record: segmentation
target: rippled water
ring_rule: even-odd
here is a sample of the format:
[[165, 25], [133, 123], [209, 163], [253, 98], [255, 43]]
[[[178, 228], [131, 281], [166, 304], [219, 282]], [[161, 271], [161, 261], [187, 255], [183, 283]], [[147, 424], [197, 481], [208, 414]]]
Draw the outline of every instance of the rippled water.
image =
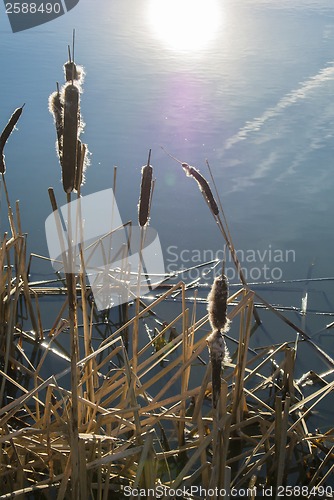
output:
[[[161, 144], [174, 156], [199, 168], [207, 176], [205, 158], [210, 162], [236, 247], [244, 252], [243, 264], [249, 273], [257, 267], [261, 273], [251, 281], [264, 280], [263, 263], [283, 279], [305, 278], [313, 261], [313, 277], [334, 276], [333, 261], [333, 177], [334, 10], [331, 1], [230, 0], [205, 4], [218, 9], [216, 22], [204, 19], [197, 32], [202, 44], [192, 47], [174, 46], [163, 24], [155, 26], [149, 14], [150, 2], [100, 0], [96, 2], [81, 0], [79, 5], [69, 13], [55, 21], [25, 32], [12, 34], [7, 19], [2, 15], [0, 21], [1, 66], [2, 70], [0, 111], [1, 123], [5, 122], [14, 108], [27, 102], [19, 128], [7, 147], [8, 181], [12, 199], [20, 199], [24, 226], [29, 233], [32, 250], [46, 254], [44, 222], [50, 211], [47, 188], [54, 185], [59, 202], [64, 199], [60, 183], [60, 172], [54, 148], [55, 132], [47, 107], [48, 96], [55, 88], [55, 82], [63, 80], [62, 65], [67, 56], [67, 45], [71, 40], [72, 27], [76, 27], [76, 60], [84, 65], [87, 73], [82, 100], [82, 112], [86, 125], [84, 138], [92, 154], [84, 193], [91, 193], [112, 186], [113, 166], [118, 165], [117, 200], [123, 220], [136, 218], [141, 165], [146, 162], [148, 149], [152, 147], [152, 163], [155, 167], [156, 184], [153, 202], [151, 223], [158, 231], [164, 248], [166, 264], [190, 267], [209, 254], [221, 251], [223, 242], [195, 184], [185, 176], [179, 164], [168, 157], [161, 149]], [[175, 26], [175, 34], [186, 32], [193, 21], [190, 13]], [[325, 303], [315, 296], [313, 306], [332, 308], [330, 287]], [[179, 14], [175, 12], [168, 22], [169, 30]], [[254, 260], [245, 258], [254, 252]]]

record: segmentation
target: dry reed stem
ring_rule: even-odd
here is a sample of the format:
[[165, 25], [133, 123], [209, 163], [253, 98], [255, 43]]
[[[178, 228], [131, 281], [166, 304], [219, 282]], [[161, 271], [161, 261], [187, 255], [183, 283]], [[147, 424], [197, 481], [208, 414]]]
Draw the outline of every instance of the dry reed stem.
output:
[[[188, 320], [188, 309], [186, 308], [185, 291], [185, 287], [184, 284], [181, 288], [182, 292], [182, 312], [183, 310], [182, 319], [182, 364], [185, 368], [181, 375], [181, 393], [180, 397], [181, 401], [180, 415], [181, 419], [185, 416], [186, 410], [186, 400], [184, 396], [188, 389], [190, 370], [190, 365], [187, 365], [187, 360], [191, 357], [192, 351], [193, 339], [193, 335], [191, 335], [191, 340], [189, 339]], [[183, 445], [185, 441], [184, 428], [184, 422], [181, 421], [178, 428], [178, 440], [179, 446]]]
[[[322, 484], [322, 482], [326, 480], [326, 476], [331, 474], [334, 468], [334, 464], [331, 466], [327, 473], [323, 474], [322, 481], [318, 482], [319, 478], [321, 477], [322, 471], [327, 464], [334, 458], [334, 446], [332, 446], [327, 452], [327, 453], [324, 459], [319, 465], [312, 478], [308, 485], [310, 490], [317, 484], [317, 488], [318, 487]], [[317, 443], [314, 444], [317, 445]]]
[[[84, 345], [85, 349], [85, 357], [89, 356], [93, 351], [91, 341], [91, 324], [89, 324], [89, 318], [86, 289], [87, 289], [86, 282], [86, 270], [83, 249], [81, 244], [80, 247], [80, 272], [79, 277], [81, 289], [81, 303], [83, 318]], [[87, 394], [89, 400], [94, 401], [94, 377], [92, 376], [93, 368], [93, 358], [87, 362], [85, 371], [86, 379]], [[80, 241], [84, 241], [83, 226], [80, 194], [79, 192], [82, 178], [82, 174], [77, 186], [78, 194], [78, 209], [76, 226], [80, 225], [79, 235]], [[89, 411], [86, 416], [88, 422], [91, 415], [91, 411]], [[85, 147], [83, 153], [83, 159], [85, 154]]]
[[[71, 495], [73, 500], [79, 498], [80, 493], [83, 494], [80, 482], [80, 463], [79, 459], [80, 455], [78, 430], [79, 426], [78, 382], [79, 376], [77, 364], [79, 357], [78, 330], [77, 321], [77, 304], [76, 293], [75, 276], [70, 272], [74, 267], [73, 263], [75, 258], [72, 251], [73, 231], [72, 227], [70, 203], [71, 201], [71, 196], [68, 192], [67, 197], [68, 210], [67, 231], [68, 238], [67, 245], [68, 250], [67, 259], [69, 266], [69, 272], [66, 273], [66, 280], [68, 292], [69, 316], [71, 351], [71, 418], [70, 427], [71, 449]], [[65, 104], [64, 127], [64, 170], [65, 168], [65, 151], [66, 123], [65, 119], [66, 113], [66, 101]]]
[[[290, 403], [290, 399], [289, 395], [284, 402], [284, 407], [282, 407], [282, 401], [281, 397], [277, 396], [275, 408], [276, 416], [275, 423], [276, 421], [275, 442], [275, 468], [277, 468], [276, 477], [276, 483], [277, 493], [279, 486], [283, 486], [283, 480], [284, 470], [286, 465], [286, 458], [287, 434], [289, 411]], [[279, 499], [278, 498], [278, 493], [276, 494], [275, 500]]]
[[136, 303], [135, 320], [133, 324], [133, 328], [132, 337], [133, 337], [132, 346], [133, 355], [132, 362], [132, 367], [135, 377], [137, 372], [138, 354], [138, 319], [140, 304], [140, 289], [141, 275], [143, 270], [142, 253], [145, 237], [145, 228], [148, 223], [150, 210], [153, 167], [150, 165], [151, 149], [149, 153], [147, 165], [142, 168], [142, 174], [140, 195], [138, 207], [138, 220], [141, 228], [140, 233], [140, 247], [139, 254], [140, 256], [138, 266], [138, 272], [136, 296], [135, 305]]
[[[9, 199], [8, 191], [4, 174], [2, 174], [2, 178], [6, 196], [8, 211], [8, 216], [13, 239], [9, 240], [15, 245], [14, 257], [17, 276], [23, 278], [21, 283], [23, 286], [24, 294], [33, 328], [37, 339], [38, 337], [42, 338], [42, 333], [39, 329], [38, 322], [36, 321], [35, 314], [30, 295], [25, 259], [26, 253], [25, 244], [25, 239], [21, 227], [19, 205], [17, 201], [16, 206], [16, 211], [19, 230], [16, 229], [14, 218]], [[7, 251], [7, 261], [9, 258], [9, 254]], [[13, 319], [17, 316], [14, 314]], [[7, 247], [9, 251], [9, 246]]]
[[283, 314], [270, 304], [257, 293], [254, 293], [257, 298], [269, 309], [285, 323], [294, 330], [301, 335], [303, 339], [307, 341], [309, 345], [311, 345], [320, 355], [330, 367], [334, 367], [334, 360], [324, 351], [316, 344], [312, 340], [304, 331], [283, 315]]
[[[242, 311], [240, 319], [240, 329], [239, 338], [238, 357], [235, 374], [235, 388], [233, 398], [233, 421], [238, 422], [242, 420], [242, 416], [245, 410], [245, 399], [243, 394], [245, 370], [247, 361], [247, 355], [250, 336], [251, 328], [251, 321], [253, 310], [253, 293], [249, 292], [245, 297], [248, 296], [247, 305]], [[245, 313], [246, 314], [245, 323], [244, 320]]]

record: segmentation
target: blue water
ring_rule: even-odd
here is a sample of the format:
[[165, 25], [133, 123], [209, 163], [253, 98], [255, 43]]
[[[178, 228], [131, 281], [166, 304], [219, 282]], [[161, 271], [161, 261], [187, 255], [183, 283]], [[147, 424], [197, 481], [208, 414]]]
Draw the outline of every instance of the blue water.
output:
[[[47, 109], [48, 96], [63, 79], [62, 66], [67, 57], [67, 45], [71, 43], [72, 28], [76, 29], [76, 61], [84, 65], [86, 72], [82, 102], [82, 115], [86, 124], [84, 136], [91, 153], [91, 165], [88, 170], [83, 195], [113, 186], [113, 166], [118, 165], [117, 201], [123, 220], [136, 220], [141, 166], [147, 162], [148, 149], [152, 147], [152, 162], [156, 176], [151, 223], [158, 231], [164, 250], [167, 269], [172, 263], [170, 246], [178, 254], [178, 267], [195, 265], [194, 254], [202, 256], [222, 251], [223, 240], [194, 182], [186, 177], [180, 166], [163, 152], [161, 145], [179, 159], [199, 168], [208, 176], [205, 158], [209, 160], [229, 223], [235, 246], [243, 251], [268, 252], [264, 260], [270, 269], [278, 266], [281, 279], [305, 278], [312, 262], [314, 277], [334, 276], [333, 255], [333, 173], [334, 11], [331, 1], [226, 0], [218, 3], [218, 28], [207, 43], [195, 49], [173, 48], [149, 19], [149, 0], [100, 0], [96, 2], [81, 0], [79, 5], [67, 14], [47, 24], [13, 35], [1, 4], [0, 9], [0, 53], [2, 73], [0, 81], [0, 118], [3, 125], [16, 107], [27, 103], [17, 131], [6, 146], [7, 180], [12, 200], [20, 199], [24, 229], [28, 232], [31, 252], [47, 254], [44, 222], [50, 211], [47, 188], [53, 185], [59, 204], [65, 201], [55, 149], [55, 132], [52, 118]], [[294, 259], [284, 258], [278, 264], [269, 259], [269, 250], [279, 252], [294, 251]], [[257, 255], [255, 262], [242, 262], [248, 272], [263, 265]], [[316, 294], [313, 305], [329, 309], [332, 302], [321, 303]], [[190, 11], [180, 28], [185, 30], [193, 21]], [[188, 250], [187, 259], [181, 259], [181, 250]], [[6, 215], [3, 204], [2, 211], [3, 227]], [[203, 31], [211, 29], [203, 21]], [[261, 270], [258, 281], [265, 280]]]

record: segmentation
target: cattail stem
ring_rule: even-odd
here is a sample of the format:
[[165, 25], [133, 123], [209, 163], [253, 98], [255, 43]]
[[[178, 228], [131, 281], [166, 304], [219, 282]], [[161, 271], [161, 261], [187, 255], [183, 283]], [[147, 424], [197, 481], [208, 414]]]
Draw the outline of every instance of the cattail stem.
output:
[[68, 294], [69, 314], [71, 353], [71, 392], [72, 400], [70, 429], [71, 441], [71, 455], [72, 467], [71, 484], [72, 488], [71, 491], [73, 500], [80, 498], [79, 492], [80, 464], [79, 457], [80, 453], [79, 446], [79, 419], [78, 396], [78, 386], [79, 376], [77, 364], [79, 357], [78, 330], [77, 323], [77, 313], [76, 284], [75, 275], [73, 274], [74, 268], [73, 241], [71, 215], [71, 194], [67, 193], [68, 213], [67, 229], [68, 237], [68, 263], [69, 267], [66, 273], [66, 279]]

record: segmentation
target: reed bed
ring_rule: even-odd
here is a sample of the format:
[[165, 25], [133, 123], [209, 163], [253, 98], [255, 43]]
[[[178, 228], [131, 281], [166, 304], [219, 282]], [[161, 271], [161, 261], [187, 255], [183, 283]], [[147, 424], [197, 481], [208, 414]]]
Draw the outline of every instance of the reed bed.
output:
[[[135, 301], [102, 313], [97, 310], [86, 280], [83, 255], [80, 273], [58, 277], [60, 283], [30, 282], [26, 259], [26, 238], [22, 232], [18, 203], [13, 214], [6, 188], [10, 232], [3, 237], [0, 249], [1, 282], [0, 313], [1, 398], [0, 419], [0, 498], [93, 499], [125, 498], [138, 489], [145, 498], [172, 498], [227, 498], [248, 490], [248, 498], [255, 498], [265, 490], [277, 499], [287, 486], [294, 487], [294, 498], [328, 498], [334, 467], [333, 429], [322, 432], [314, 427], [310, 418], [323, 401], [330, 398], [334, 384], [327, 375], [334, 371], [334, 361], [296, 324], [252, 289], [243, 277], [220, 201], [216, 202], [208, 182], [198, 170], [181, 162], [187, 174], [196, 180], [239, 270], [240, 286], [228, 294], [228, 284], [223, 275], [214, 281], [206, 312], [196, 294], [188, 301], [188, 288], [184, 282], [169, 282], [149, 297], [138, 297]], [[280, 328], [288, 328], [296, 342], [263, 345], [255, 351], [249, 345], [261, 319], [258, 312], [263, 310], [276, 319]], [[307, 387], [294, 375], [300, 341], [307, 342], [316, 355], [324, 359], [330, 372], [313, 377], [314, 384]], [[67, 112], [62, 110], [55, 121], [62, 171], [67, 147], [71, 153], [69, 181], [64, 186], [68, 200], [74, 185], [79, 162], [73, 133], [70, 146], [61, 136], [66, 134], [66, 123], [58, 122]], [[152, 168], [149, 161], [143, 169], [139, 209], [139, 222], [143, 236], [150, 217], [152, 197]], [[57, 311], [51, 324], [43, 325], [43, 300], [59, 292], [56, 303]], [[74, 134], [78, 142], [78, 95], [75, 91]], [[71, 61], [65, 67], [67, 81], [79, 77]], [[52, 208], [57, 209], [57, 203], [50, 188]], [[66, 92], [72, 92], [72, 83], [67, 83]]]
[[[163, 486], [165, 493], [173, 489], [197, 487], [226, 490], [230, 488], [274, 488], [288, 484], [311, 485], [316, 497], [321, 497], [333, 469], [333, 434], [308, 429], [308, 417], [333, 389], [334, 382], [323, 381], [305, 395], [293, 376], [297, 349], [284, 342], [277, 347], [264, 346], [255, 357], [248, 348], [254, 326], [253, 311], [255, 295], [253, 291], [242, 287], [228, 297], [226, 320], [239, 329], [238, 343], [224, 369], [217, 401], [213, 401], [212, 365], [208, 356], [207, 337], [213, 327], [223, 328], [224, 317], [212, 319], [212, 310], [198, 317], [196, 303], [188, 308], [185, 283], [179, 281], [153, 300], [140, 299], [140, 311], [125, 322], [110, 323], [110, 334], [103, 336], [81, 354], [76, 364], [78, 375], [77, 405], [78, 423], [79, 498], [122, 498], [130, 487], [150, 491]], [[73, 452], [72, 421], [73, 393], [70, 387], [71, 360], [69, 334], [68, 296], [65, 289], [64, 303], [50, 332], [44, 330], [41, 324], [37, 335], [20, 327], [15, 319], [26, 287], [30, 297], [39, 295], [39, 286], [29, 284], [26, 274], [18, 272], [7, 263], [16, 261], [22, 270], [21, 238], [15, 224], [15, 233], [3, 240], [0, 255], [3, 273], [1, 356], [2, 360], [2, 406], [0, 411], [1, 449], [0, 476], [1, 498], [69, 498], [73, 485]], [[99, 315], [91, 301], [87, 287], [77, 294], [80, 314], [79, 335], [82, 339], [85, 328], [97, 336]], [[124, 333], [138, 322], [139, 347], [136, 372], [132, 371], [133, 353], [124, 345]], [[162, 323], [160, 310], [177, 293], [182, 299], [173, 307], [174, 317]], [[48, 364], [53, 358], [62, 367], [50, 376]], [[41, 301], [30, 305], [35, 317], [40, 318]], [[203, 375], [199, 384], [199, 369]], [[202, 498], [194, 493], [191, 498]]]

